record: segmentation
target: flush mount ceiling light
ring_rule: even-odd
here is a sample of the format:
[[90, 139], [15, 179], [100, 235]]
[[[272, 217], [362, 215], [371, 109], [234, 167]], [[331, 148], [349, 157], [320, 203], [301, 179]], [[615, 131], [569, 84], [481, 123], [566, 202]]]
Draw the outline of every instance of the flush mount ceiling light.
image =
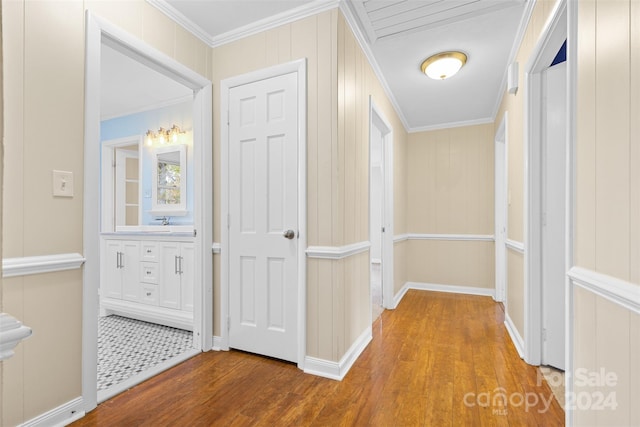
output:
[[421, 68], [422, 72], [432, 79], [439, 80], [447, 79], [457, 73], [467, 61], [467, 55], [458, 51], [448, 51], [436, 54], [428, 58], [422, 63]]

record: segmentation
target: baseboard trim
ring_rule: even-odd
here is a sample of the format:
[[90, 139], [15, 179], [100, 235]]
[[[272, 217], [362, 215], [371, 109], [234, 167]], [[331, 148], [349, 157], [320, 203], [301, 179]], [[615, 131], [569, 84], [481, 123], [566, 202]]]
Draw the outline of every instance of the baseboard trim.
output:
[[409, 289], [408, 285], [409, 283], [410, 282], [406, 282], [399, 291], [395, 294], [393, 304], [394, 304], [392, 308], [395, 309], [401, 301]]
[[635, 313], [640, 315], [640, 286], [634, 284], [615, 277], [610, 276], [580, 267], [574, 267], [569, 270], [568, 275], [573, 284], [589, 291], [618, 305], [622, 306]]
[[461, 234], [426, 234], [408, 233], [408, 240], [428, 240], [451, 241], [480, 241], [493, 242], [496, 238], [492, 235]]
[[85, 412], [82, 405], [84, 405], [82, 397], [79, 397], [68, 402], [34, 418], [18, 426], [23, 427], [52, 427], [65, 426], [85, 416]]
[[64, 254], [58, 254], [39, 256], [12, 258], [7, 258], [2, 261], [2, 274], [4, 278], [56, 272], [61, 271], [76, 269], [80, 268], [86, 259], [80, 254], [76, 253], [66, 253]]
[[404, 285], [409, 289], [412, 289], [430, 291], [461, 294], [495, 297], [495, 289], [491, 288], [483, 288], [467, 286], [450, 285], [414, 282], [408, 282]]
[[504, 324], [507, 331], [521, 359], [524, 359], [524, 341], [514, 324], [508, 313], [505, 313], [505, 317]]
[[340, 381], [344, 378], [358, 358], [372, 339], [372, 329], [370, 325], [356, 340], [347, 351], [339, 362], [335, 362], [327, 360], [306, 356], [304, 366], [304, 372], [310, 374]]
[[222, 337], [218, 336], [213, 336], [213, 343], [212, 350], [217, 351], [227, 351], [229, 347], [225, 348], [223, 345], [223, 341]]
[[105, 310], [105, 314], [114, 314], [132, 318], [148, 322], [157, 323], [167, 326], [192, 331], [194, 323], [193, 313], [180, 310], [164, 309], [158, 306], [147, 305], [111, 298], [103, 298], [100, 302], [100, 308]]

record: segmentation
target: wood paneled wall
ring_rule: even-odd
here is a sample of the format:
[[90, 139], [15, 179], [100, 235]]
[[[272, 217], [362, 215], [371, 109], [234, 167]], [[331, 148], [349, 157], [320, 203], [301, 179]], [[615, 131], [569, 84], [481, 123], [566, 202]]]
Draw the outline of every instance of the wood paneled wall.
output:
[[[407, 211], [408, 232], [420, 234], [450, 234], [493, 235], [494, 221], [494, 146], [493, 123], [409, 134], [407, 155], [408, 174]], [[494, 243], [482, 241], [410, 240], [407, 252], [407, 280], [414, 282], [488, 288], [493, 288], [495, 284], [494, 273]]]
[[[615, 1], [590, 0], [577, 2], [578, 12], [577, 67], [576, 208], [575, 265], [635, 284], [640, 296], [640, 120], [640, 3], [635, 0], [621, 0]], [[598, 372], [602, 366], [617, 376], [615, 387], [596, 387], [584, 385], [575, 389], [575, 393], [614, 393], [618, 406], [615, 410], [607, 407], [599, 411], [592, 407], [579, 407], [575, 414], [575, 424], [600, 426], [617, 425], [640, 425], [640, 321], [640, 315], [581, 288], [574, 286], [574, 369], [585, 369], [589, 372]]]

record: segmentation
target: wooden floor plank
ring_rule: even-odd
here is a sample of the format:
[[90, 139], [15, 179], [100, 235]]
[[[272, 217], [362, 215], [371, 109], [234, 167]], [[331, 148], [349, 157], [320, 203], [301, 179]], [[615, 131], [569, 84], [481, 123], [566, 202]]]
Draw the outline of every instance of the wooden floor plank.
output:
[[[505, 330], [503, 309], [490, 298], [411, 290], [405, 296], [396, 310], [384, 312], [373, 326], [373, 339], [342, 382], [304, 374], [293, 364], [237, 351], [203, 353], [107, 401], [72, 425], [83, 426], [281, 426], [452, 426], [563, 425], [564, 413], [544, 381], [539, 381], [537, 368], [527, 365], [520, 359]], [[522, 399], [535, 400], [537, 405], [524, 405]], [[550, 407], [545, 408], [543, 399], [552, 399]]]

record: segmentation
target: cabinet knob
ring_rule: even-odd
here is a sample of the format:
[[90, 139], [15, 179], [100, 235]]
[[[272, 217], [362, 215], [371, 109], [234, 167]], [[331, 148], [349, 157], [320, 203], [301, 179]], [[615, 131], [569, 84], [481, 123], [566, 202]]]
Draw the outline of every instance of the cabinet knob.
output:
[[151, 296], [151, 292], [147, 292], [146, 294], [147, 296]]

